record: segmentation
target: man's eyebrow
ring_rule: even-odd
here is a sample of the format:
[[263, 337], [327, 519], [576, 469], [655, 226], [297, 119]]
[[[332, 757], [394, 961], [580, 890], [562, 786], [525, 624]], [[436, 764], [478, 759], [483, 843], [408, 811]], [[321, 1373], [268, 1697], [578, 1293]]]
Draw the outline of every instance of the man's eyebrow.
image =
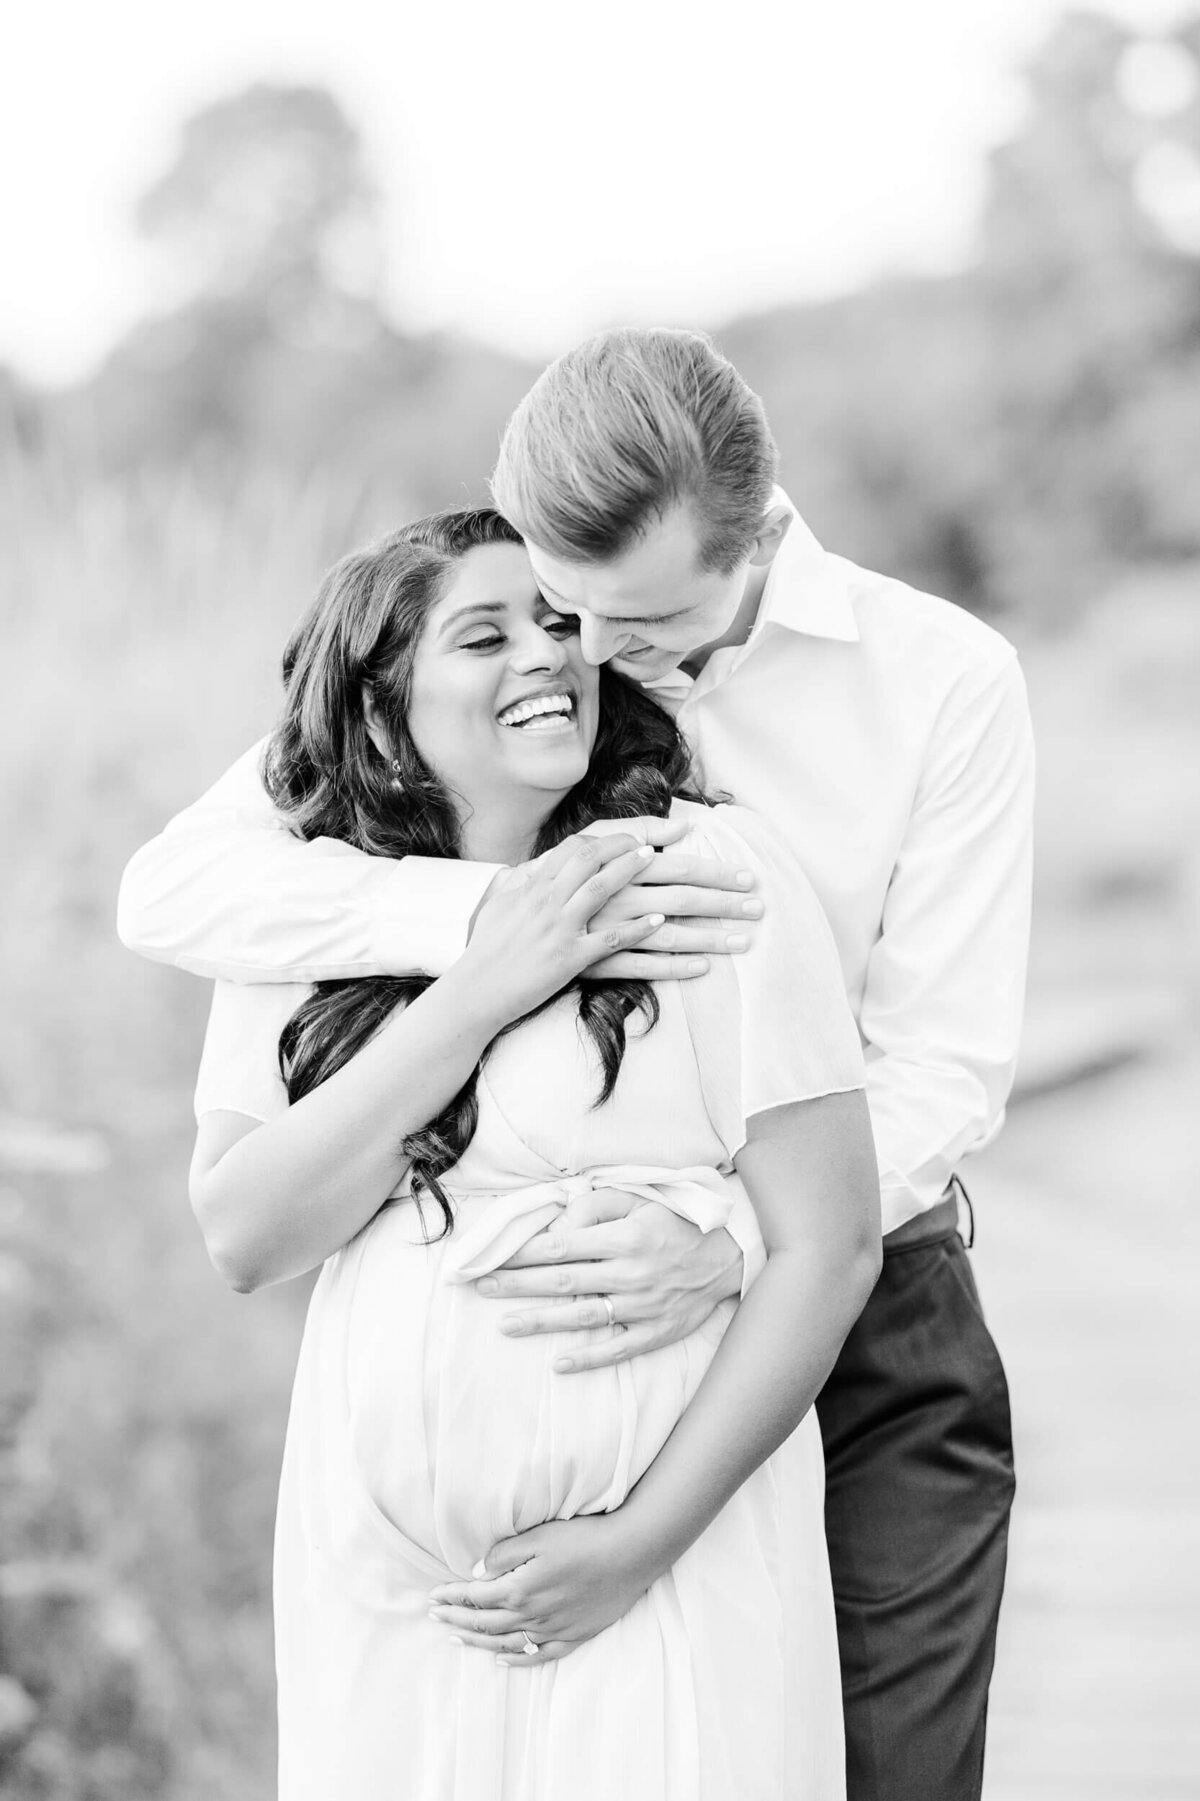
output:
[[438, 636], [443, 637], [464, 620], [475, 615], [491, 615], [504, 614], [507, 610], [506, 603], [497, 601], [475, 603], [459, 609], [448, 617], [439, 629]]

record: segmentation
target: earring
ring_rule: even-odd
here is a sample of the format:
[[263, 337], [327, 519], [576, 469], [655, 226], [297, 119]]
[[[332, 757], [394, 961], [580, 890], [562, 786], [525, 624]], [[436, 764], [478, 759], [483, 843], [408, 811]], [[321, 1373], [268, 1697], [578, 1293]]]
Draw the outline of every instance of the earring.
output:
[[390, 767], [393, 773], [392, 786], [397, 789], [402, 788], [403, 784], [401, 777], [401, 766], [398, 759], [393, 757], [390, 761]]

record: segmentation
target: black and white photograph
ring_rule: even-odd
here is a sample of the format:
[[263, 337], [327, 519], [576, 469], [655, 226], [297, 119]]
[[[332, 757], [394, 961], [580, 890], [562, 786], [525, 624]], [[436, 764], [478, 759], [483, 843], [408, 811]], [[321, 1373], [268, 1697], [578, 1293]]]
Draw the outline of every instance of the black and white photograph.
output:
[[538, 0], [383, 8], [364, 0], [214, 0], [194, 13], [117, 0], [23, 12], [0, 65], [0, 818], [0, 1801], [1200, 1801], [1200, 1217], [1200, 5], [1197, 0], [750, 0], [727, 15], [647, 0], [583, 12]]

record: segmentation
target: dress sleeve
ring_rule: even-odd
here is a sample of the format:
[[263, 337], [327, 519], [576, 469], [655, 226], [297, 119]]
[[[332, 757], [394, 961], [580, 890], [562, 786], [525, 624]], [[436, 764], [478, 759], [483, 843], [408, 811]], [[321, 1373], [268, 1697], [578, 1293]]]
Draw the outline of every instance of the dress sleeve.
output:
[[751, 934], [751, 948], [744, 954], [714, 957], [707, 975], [682, 986], [708, 1114], [731, 1159], [746, 1141], [749, 1119], [783, 1104], [865, 1088], [866, 1075], [860, 1039], [849, 1006], [833, 935], [814, 891], [790, 851], [764, 822], [743, 808], [725, 806], [696, 812], [686, 848], [753, 869], [766, 912]]
[[287, 1110], [287, 1094], [278, 1067], [278, 1041], [284, 1025], [312, 989], [303, 984], [238, 984], [216, 981], [194, 1097], [196, 1119], [209, 1112], [229, 1110], [264, 1122]]

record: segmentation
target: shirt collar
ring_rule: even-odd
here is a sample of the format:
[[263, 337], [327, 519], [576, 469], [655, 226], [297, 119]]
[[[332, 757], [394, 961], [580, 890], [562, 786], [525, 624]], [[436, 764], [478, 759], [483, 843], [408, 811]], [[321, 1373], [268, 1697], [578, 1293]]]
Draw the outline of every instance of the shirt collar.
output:
[[787, 506], [793, 521], [772, 563], [750, 642], [768, 625], [777, 625], [795, 632], [847, 642], [857, 642], [860, 638], [845, 574], [834, 559], [827, 554], [782, 487], [774, 489], [769, 506]]

